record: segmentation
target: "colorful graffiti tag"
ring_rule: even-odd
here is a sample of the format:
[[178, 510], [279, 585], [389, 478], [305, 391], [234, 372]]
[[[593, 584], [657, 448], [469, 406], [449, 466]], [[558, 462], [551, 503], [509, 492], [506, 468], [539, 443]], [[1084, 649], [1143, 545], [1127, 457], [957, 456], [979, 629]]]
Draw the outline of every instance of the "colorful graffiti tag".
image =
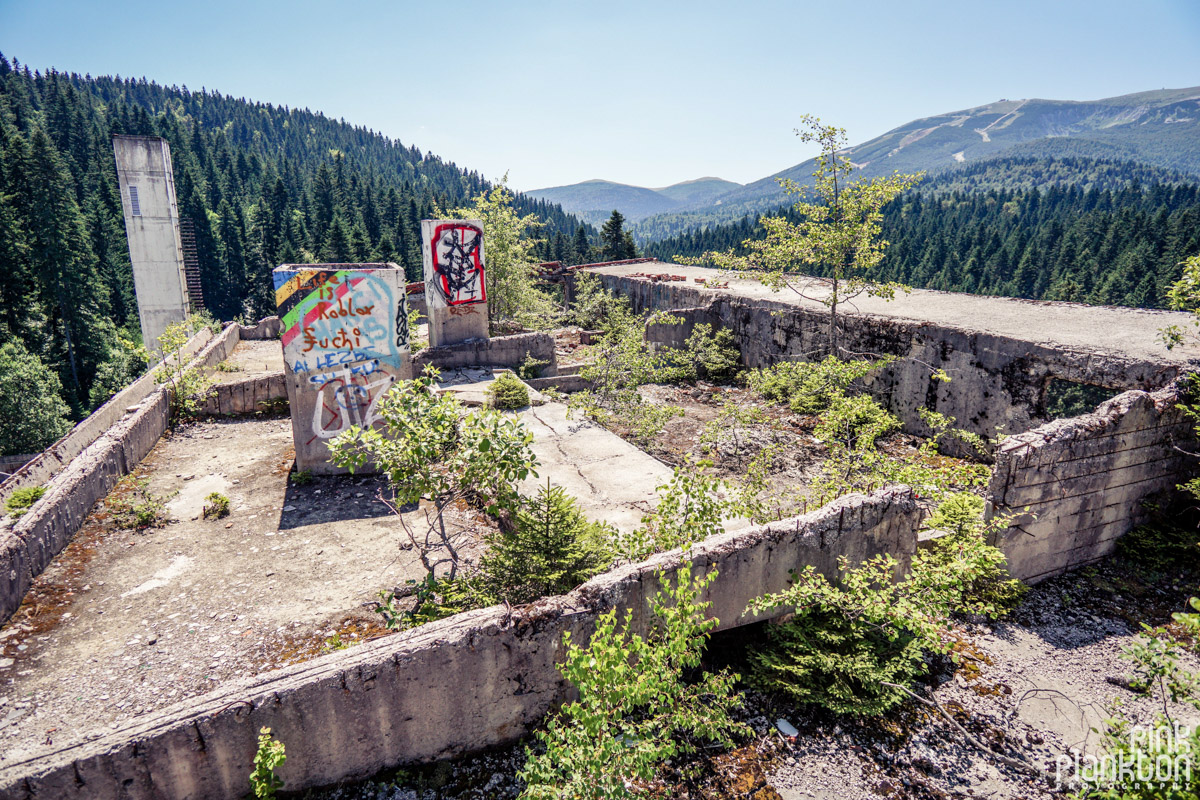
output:
[[298, 464], [328, 457], [323, 443], [352, 426], [367, 427], [379, 421], [377, 405], [393, 382], [409, 374], [408, 308], [403, 272], [393, 266], [377, 265], [286, 265], [274, 271], [277, 304], [282, 323], [282, 343], [287, 368]]
[[427, 302], [434, 306], [453, 307], [486, 302], [485, 272], [482, 224], [474, 221], [423, 221], [424, 259], [427, 290]]

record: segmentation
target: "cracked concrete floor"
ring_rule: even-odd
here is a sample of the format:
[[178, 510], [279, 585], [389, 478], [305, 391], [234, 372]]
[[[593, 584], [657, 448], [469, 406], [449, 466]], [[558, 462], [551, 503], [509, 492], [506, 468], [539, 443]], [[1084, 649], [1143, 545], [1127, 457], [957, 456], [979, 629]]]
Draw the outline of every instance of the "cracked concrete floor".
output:
[[552, 402], [520, 411], [518, 416], [534, 434], [533, 448], [541, 464], [538, 478], [530, 478], [522, 486], [523, 494], [533, 494], [548, 479], [576, 498], [590, 519], [612, 523], [621, 533], [630, 533], [639, 526], [642, 516], [657, 504], [656, 487], [671, 480], [671, 468], [602, 427], [585, 419], [568, 419], [566, 404]]

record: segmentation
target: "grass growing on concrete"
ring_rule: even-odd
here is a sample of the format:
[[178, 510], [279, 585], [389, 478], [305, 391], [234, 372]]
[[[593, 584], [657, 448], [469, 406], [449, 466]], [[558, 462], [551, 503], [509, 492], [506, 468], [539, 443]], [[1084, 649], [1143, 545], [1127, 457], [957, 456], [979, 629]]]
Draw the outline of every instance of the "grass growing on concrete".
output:
[[11, 517], [18, 518], [25, 513], [46, 493], [47, 488], [40, 487], [26, 487], [15, 490], [5, 503], [5, 508]]

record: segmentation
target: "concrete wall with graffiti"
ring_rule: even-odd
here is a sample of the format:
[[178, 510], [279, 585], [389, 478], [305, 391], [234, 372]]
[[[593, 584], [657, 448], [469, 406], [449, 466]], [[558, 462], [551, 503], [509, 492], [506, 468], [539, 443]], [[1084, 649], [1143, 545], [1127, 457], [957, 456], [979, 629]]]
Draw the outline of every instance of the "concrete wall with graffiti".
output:
[[380, 399], [397, 380], [411, 378], [411, 360], [408, 340], [406, 287], [403, 270], [393, 263], [381, 264], [334, 264], [284, 265], [273, 271], [278, 312], [282, 322], [282, 338], [288, 394], [292, 417], [297, 469], [327, 474], [339, 471], [329, 463], [327, 441], [352, 426], [368, 427], [379, 421], [377, 407]]
[[422, 245], [425, 291], [429, 323], [430, 344], [436, 348], [488, 337], [487, 293], [483, 222], [478, 220], [422, 220]]

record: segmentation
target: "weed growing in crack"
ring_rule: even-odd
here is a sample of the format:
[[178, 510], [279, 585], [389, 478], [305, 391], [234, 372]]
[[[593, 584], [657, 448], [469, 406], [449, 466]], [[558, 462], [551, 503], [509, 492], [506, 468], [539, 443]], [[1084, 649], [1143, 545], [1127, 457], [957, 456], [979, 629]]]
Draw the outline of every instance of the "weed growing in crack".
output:
[[148, 479], [128, 476], [118, 483], [118, 492], [107, 502], [117, 524], [121, 527], [139, 530], [161, 527], [170, 520], [165, 504], [168, 497], [150, 493]]
[[286, 761], [285, 745], [272, 737], [270, 727], [262, 727], [258, 739], [258, 748], [253, 760], [254, 768], [248, 777], [255, 800], [273, 800], [278, 789], [284, 787], [284, 782], [274, 771]]

